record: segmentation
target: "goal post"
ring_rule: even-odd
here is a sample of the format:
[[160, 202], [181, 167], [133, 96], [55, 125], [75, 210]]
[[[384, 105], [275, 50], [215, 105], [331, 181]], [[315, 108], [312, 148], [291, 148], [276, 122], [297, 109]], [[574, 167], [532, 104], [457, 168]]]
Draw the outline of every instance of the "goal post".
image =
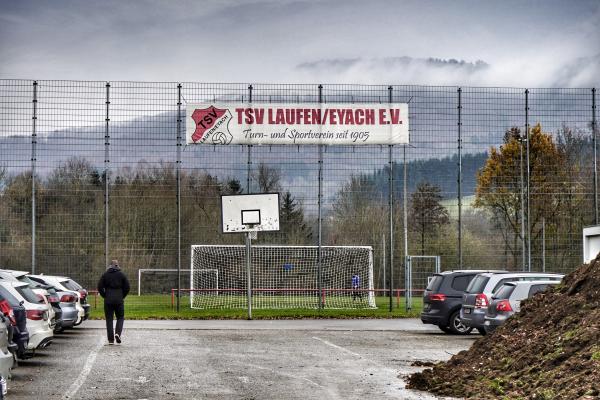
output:
[[[252, 299], [252, 307], [262, 309], [305, 308], [319, 308], [321, 300], [325, 308], [333, 309], [346, 308], [376, 308], [374, 290], [372, 246], [321, 246], [321, 285], [318, 281], [319, 260], [318, 255], [319, 246], [256, 245], [252, 247], [251, 259]], [[232, 308], [246, 308], [248, 304], [245, 296], [247, 279], [246, 272], [246, 248], [242, 245], [193, 245], [191, 251], [191, 307], [200, 309], [215, 308], [227, 309]], [[217, 271], [216, 273], [200, 272], [201, 271]]]

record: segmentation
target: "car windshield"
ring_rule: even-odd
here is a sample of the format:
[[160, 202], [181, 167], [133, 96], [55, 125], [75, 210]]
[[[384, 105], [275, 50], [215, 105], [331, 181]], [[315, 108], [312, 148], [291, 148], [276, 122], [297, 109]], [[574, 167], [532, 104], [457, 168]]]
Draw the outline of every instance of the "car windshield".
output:
[[70, 290], [75, 291], [82, 289], [82, 287], [74, 281], [70, 279], [66, 279], [68, 280], [62, 281], [60, 282], [64, 287]]
[[0, 285], [0, 295], [6, 299], [11, 306], [12, 307], [20, 306], [20, 301], [10, 293], [7, 289]]
[[499, 290], [493, 295], [492, 299], [509, 299], [511, 295], [514, 290], [515, 286], [510, 284], [506, 284], [499, 288]]
[[486, 276], [482, 275], [478, 275], [472, 280], [466, 290], [466, 293], [472, 294], [477, 293], [483, 293], [485, 286], [489, 280], [490, 278]]
[[433, 291], [437, 291], [439, 288], [443, 280], [443, 277], [440, 275], [435, 275], [430, 281], [426, 289], [426, 290]]
[[32, 290], [32, 289], [27, 286], [18, 286], [20, 287], [15, 287], [15, 290], [27, 301], [31, 303], [38, 304], [45, 302], [37, 296]]

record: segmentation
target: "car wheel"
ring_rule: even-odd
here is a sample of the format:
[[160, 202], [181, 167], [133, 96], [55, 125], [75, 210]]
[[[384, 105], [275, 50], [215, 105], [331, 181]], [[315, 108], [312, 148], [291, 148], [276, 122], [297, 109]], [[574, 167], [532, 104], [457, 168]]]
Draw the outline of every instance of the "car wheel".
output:
[[460, 318], [459, 311], [455, 311], [450, 317], [449, 322], [449, 330], [454, 334], [468, 334], [474, 329], [469, 327], [468, 327], [461, 322]]
[[477, 328], [477, 330], [481, 335], [485, 336], [487, 333], [485, 329], [483, 328]]

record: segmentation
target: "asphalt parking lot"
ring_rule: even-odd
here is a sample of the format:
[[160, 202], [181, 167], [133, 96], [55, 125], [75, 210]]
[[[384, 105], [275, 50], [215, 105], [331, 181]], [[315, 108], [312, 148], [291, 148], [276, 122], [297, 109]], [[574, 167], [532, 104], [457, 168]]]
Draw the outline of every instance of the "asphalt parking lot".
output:
[[283, 321], [126, 321], [122, 345], [107, 346], [104, 334], [104, 321], [87, 321], [80, 327], [56, 336], [51, 346], [38, 352], [34, 358], [20, 362], [9, 382], [9, 399], [303, 399], [432, 399], [436, 397], [404, 389], [403, 375], [420, 369], [411, 365], [415, 360], [428, 361], [444, 360], [469, 346], [478, 336], [452, 336], [444, 334], [436, 328], [422, 325], [419, 320], [305, 320]]

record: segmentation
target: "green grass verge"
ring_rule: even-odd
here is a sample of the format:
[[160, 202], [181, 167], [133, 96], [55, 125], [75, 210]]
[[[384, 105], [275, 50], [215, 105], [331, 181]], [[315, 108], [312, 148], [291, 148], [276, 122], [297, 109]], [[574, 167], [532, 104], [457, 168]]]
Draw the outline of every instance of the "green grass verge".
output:
[[[336, 318], [340, 319], [363, 318], [397, 318], [416, 317], [420, 314], [422, 307], [422, 299], [419, 295], [413, 298], [413, 308], [408, 313], [405, 309], [405, 299], [401, 297], [399, 303], [397, 298], [392, 298], [392, 311], [388, 311], [390, 302], [388, 297], [376, 297], [377, 308], [314, 309], [306, 308], [260, 309], [253, 305], [252, 315], [253, 319], [292, 319], [315, 318]], [[126, 319], [244, 319], [249, 315], [246, 308], [233, 309], [191, 309], [189, 297], [183, 295], [180, 300], [180, 309], [178, 313], [171, 305], [171, 295], [129, 295], [125, 302], [125, 311]], [[87, 301], [92, 305], [91, 314], [91, 319], [104, 319], [103, 298], [91, 296]], [[255, 304], [260, 304], [258, 298]]]

